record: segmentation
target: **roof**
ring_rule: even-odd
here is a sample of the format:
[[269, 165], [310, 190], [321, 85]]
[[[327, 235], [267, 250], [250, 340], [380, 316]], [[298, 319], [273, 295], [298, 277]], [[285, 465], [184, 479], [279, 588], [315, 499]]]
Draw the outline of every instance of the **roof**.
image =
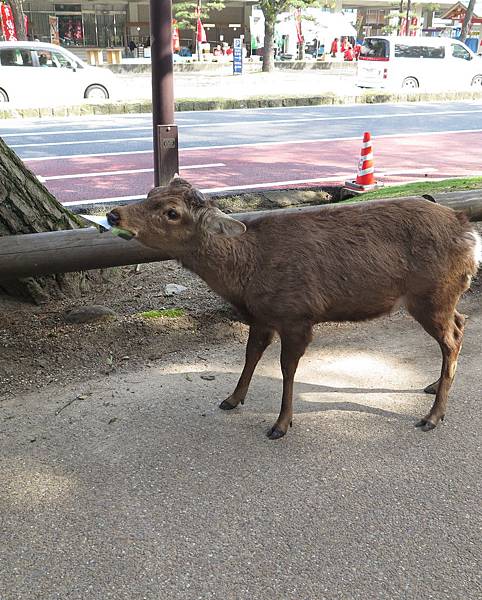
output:
[[[441, 17], [443, 19], [452, 19], [456, 20], [462, 16], [465, 15], [468, 4], [468, 1], [466, 2], [459, 1], [450, 7]], [[480, 2], [475, 4], [473, 16], [478, 19], [480, 19], [482, 14], [482, 2]]]

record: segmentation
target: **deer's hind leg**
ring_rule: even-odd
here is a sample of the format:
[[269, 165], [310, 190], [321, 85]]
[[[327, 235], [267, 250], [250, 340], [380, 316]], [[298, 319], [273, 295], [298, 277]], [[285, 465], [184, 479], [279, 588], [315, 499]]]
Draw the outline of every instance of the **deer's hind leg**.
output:
[[[407, 308], [410, 313], [439, 344], [442, 354], [442, 368], [439, 380], [427, 388], [431, 388], [436, 397], [432, 407], [427, 415], [415, 425], [425, 431], [429, 431], [435, 428], [439, 421], [444, 420], [448, 401], [448, 394], [454, 378], [457, 366], [457, 360], [462, 344], [464, 324], [464, 317], [456, 311], [455, 307], [460, 295], [460, 291], [453, 293], [447, 293], [447, 290], [438, 290], [437, 293], [424, 296], [411, 297], [407, 299]], [[444, 298], [445, 302], [441, 303], [439, 298]]]
[[[465, 320], [465, 316], [464, 316], [456, 311], [454, 311], [454, 335], [456, 339], [460, 339], [460, 343], [462, 342], [464, 331]], [[440, 378], [431, 384], [424, 388], [424, 392], [428, 394], [436, 394], [439, 384]]]

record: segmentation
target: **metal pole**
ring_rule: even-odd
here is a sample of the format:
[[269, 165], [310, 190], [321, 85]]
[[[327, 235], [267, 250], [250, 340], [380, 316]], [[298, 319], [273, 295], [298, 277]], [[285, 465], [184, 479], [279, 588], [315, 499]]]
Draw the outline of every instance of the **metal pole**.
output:
[[153, 128], [154, 172], [154, 186], [160, 185], [159, 161], [159, 148], [158, 125], [172, 125], [174, 121], [173, 61], [172, 56], [172, 35], [171, 31], [172, 15], [172, 0], [150, 0], [151, 46], [152, 94]]

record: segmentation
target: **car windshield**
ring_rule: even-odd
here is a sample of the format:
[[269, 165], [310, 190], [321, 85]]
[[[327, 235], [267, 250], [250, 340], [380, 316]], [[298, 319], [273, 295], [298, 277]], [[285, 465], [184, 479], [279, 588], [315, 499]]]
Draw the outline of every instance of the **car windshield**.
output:
[[388, 59], [389, 55], [389, 44], [388, 40], [377, 38], [366, 38], [362, 46], [360, 57], [362, 59], [368, 60], [372, 59], [373, 60]]
[[0, 50], [0, 64], [3, 66], [32, 66], [32, 56], [30, 50], [26, 49], [12, 48], [4, 48]]

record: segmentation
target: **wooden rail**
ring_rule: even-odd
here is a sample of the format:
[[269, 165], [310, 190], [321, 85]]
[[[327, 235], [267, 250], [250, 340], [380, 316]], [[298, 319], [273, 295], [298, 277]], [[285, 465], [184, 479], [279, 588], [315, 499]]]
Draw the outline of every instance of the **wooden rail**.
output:
[[[10, 280], [25, 277], [112, 267], [117, 266], [168, 260], [172, 258], [155, 250], [147, 248], [135, 240], [125, 241], [106, 232], [101, 234], [94, 226], [82, 229], [0, 237], [0, 280]], [[464, 210], [472, 220], [482, 220], [482, 194], [480, 190], [436, 196], [437, 202], [458, 210]], [[336, 205], [330, 205], [283, 209], [279, 211], [261, 211], [230, 215], [246, 223], [267, 213], [284, 212], [312, 212], [327, 210]], [[407, 200], [415, 198], [410, 196]]]

